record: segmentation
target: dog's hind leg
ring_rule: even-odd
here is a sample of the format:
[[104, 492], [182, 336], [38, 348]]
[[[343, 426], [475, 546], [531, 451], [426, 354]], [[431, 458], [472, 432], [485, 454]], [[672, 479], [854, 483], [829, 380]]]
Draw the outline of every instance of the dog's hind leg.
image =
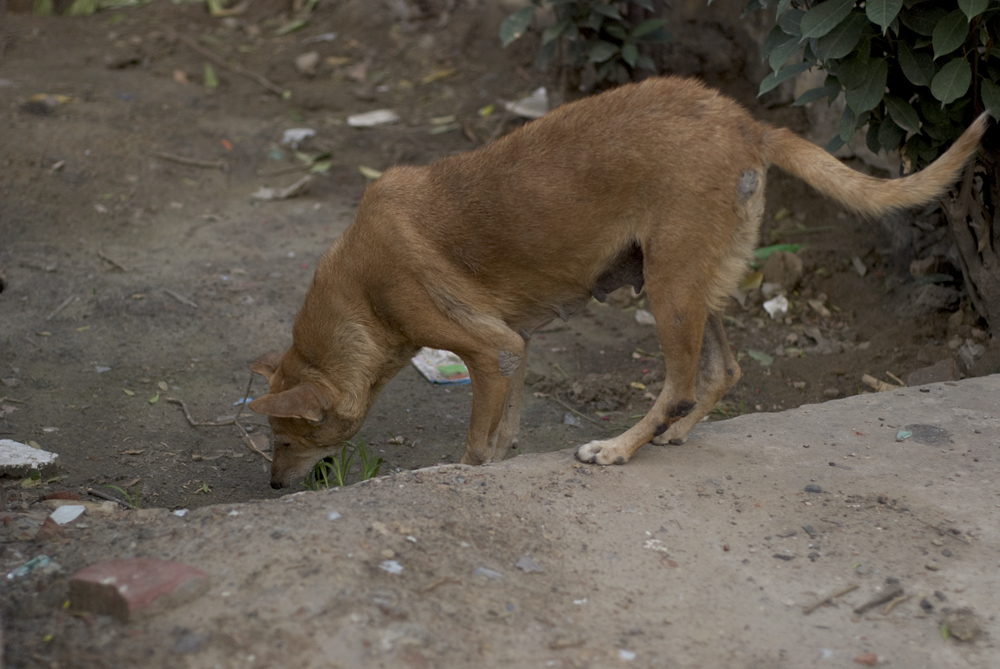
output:
[[661, 283], [648, 279], [650, 305], [656, 319], [659, 338], [665, 355], [666, 375], [664, 387], [654, 405], [644, 418], [620, 436], [608, 440], [596, 441], [585, 444], [578, 449], [577, 456], [581, 461], [602, 464], [625, 464], [636, 450], [655, 436], [666, 432], [671, 425], [688, 415], [696, 406], [696, 381], [701, 345], [706, 319], [706, 309], [703, 296], [698, 290], [689, 289], [686, 296], [682, 294], [683, 286], [670, 284], [669, 277]]
[[709, 315], [704, 332], [702, 343], [697, 380], [697, 404], [689, 414], [671, 425], [667, 431], [651, 440], [657, 444], [680, 444], [685, 441], [691, 428], [703, 418], [740, 379], [741, 371], [730, 349], [725, 333], [720, 313], [716, 312]]

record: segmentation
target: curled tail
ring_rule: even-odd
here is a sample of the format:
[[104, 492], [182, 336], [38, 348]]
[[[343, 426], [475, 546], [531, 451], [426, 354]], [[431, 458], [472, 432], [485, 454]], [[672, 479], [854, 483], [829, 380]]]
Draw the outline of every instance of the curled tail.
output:
[[762, 158], [788, 173], [806, 182], [825, 195], [862, 214], [878, 216], [895, 209], [923, 205], [941, 194], [958, 179], [961, 170], [978, 149], [980, 141], [988, 125], [988, 114], [982, 113], [946, 152], [921, 171], [900, 179], [878, 179], [856, 171], [844, 165], [820, 147], [784, 128], [770, 129], [764, 135], [762, 146]]

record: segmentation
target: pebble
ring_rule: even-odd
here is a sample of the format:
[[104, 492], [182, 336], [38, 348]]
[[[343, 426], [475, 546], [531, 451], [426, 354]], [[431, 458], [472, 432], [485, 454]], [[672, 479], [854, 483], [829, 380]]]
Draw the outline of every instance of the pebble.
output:
[[481, 566], [474, 569], [474, 575], [481, 576], [494, 580], [498, 580], [503, 578], [502, 574], [496, 571]]
[[805, 492], [810, 493], [821, 493], [822, 491], [821, 486], [814, 484], [810, 484], [805, 486]]
[[515, 565], [518, 568], [525, 572], [541, 572], [542, 570], [540, 566], [531, 558], [527, 556], [521, 556]]

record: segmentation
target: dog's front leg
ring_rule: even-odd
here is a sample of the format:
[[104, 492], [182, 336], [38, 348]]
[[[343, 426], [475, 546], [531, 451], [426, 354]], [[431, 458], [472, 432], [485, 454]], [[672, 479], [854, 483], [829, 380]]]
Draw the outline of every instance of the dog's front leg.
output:
[[[465, 464], [477, 465], [504, 457], [496, 455], [501, 423], [504, 418], [508, 397], [516, 377], [519, 385], [523, 383], [523, 370], [525, 347], [522, 341], [519, 346], [510, 346], [470, 355], [463, 355], [470, 373], [473, 393], [472, 409], [465, 453], [461, 462]], [[518, 408], [521, 393], [517, 393]]]
[[517, 368], [512, 377], [504, 406], [503, 415], [498, 429], [494, 452], [491, 459], [495, 461], [503, 460], [516, 445], [519, 427], [524, 382], [527, 365], [528, 340], [525, 340], [524, 353]]

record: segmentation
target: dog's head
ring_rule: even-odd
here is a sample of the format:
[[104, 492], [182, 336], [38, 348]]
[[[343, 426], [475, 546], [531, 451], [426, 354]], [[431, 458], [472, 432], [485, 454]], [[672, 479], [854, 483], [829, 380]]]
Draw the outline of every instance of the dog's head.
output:
[[356, 398], [344, 397], [342, 392], [331, 385], [323, 375], [303, 361], [293, 348], [284, 354], [274, 353], [265, 354], [251, 364], [251, 370], [264, 376], [269, 381], [269, 393], [249, 403], [249, 409], [268, 417], [273, 432], [273, 457], [271, 469], [271, 486], [276, 489], [291, 486], [303, 481], [318, 461], [336, 451], [360, 429], [366, 412]]

